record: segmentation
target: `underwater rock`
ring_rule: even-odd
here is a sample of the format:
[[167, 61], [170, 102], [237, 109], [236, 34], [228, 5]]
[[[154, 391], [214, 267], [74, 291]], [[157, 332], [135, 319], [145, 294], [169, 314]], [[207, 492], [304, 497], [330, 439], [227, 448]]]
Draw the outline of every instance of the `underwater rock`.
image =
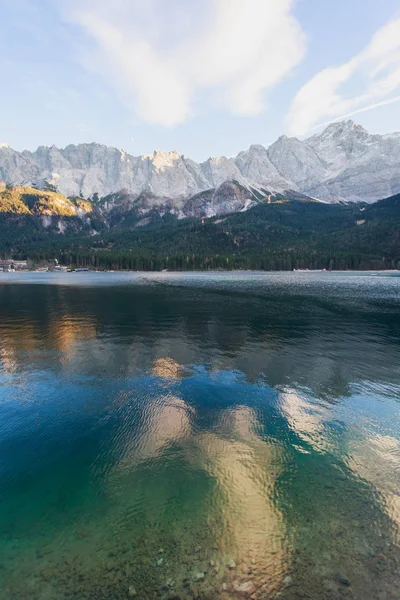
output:
[[234, 586], [235, 588], [236, 593], [242, 596], [243, 597], [248, 597], [252, 595], [256, 590], [256, 588], [253, 582], [251, 581], [247, 581], [245, 582]]
[[293, 580], [291, 576], [286, 576], [283, 581], [284, 585], [286, 586], [290, 586], [293, 582]]
[[346, 575], [340, 572], [338, 573], [337, 574], [337, 578], [340, 584], [346, 587], [349, 587], [350, 585], [350, 581], [346, 576]]
[[233, 560], [229, 560], [226, 566], [227, 566], [227, 568], [231, 569], [231, 570], [236, 568], [236, 562], [232, 559]]
[[129, 596], [132, 597], [136, 596], [137, 594], [136, 590], [133, 586], [129, 586], [128, 591]]
[[164, 560], [164, 558], [162, 557], [155, 562], [157, 562], [157, 566], [161, 566], [163, 564]]
[[252, 573], [252, 567], [249, 565], [243, 565], [241, 570], [243, 574], [248, 574]]
[[134, 571], [133, 567], [130, 565], [126, 565], [124, 569], [125, 575], [128, 577], [132, 576], [132, 575]]
[[205, 576], [205, 573], [203, 572], [198, 572], [195, 577], [197, 581], [201, 581], [204, 580]]
[[52, 570], [47, 568], [45, 568], [41, 573], [43, 578], [47, 580], [50, 580], [53, 576], [54, 574]]

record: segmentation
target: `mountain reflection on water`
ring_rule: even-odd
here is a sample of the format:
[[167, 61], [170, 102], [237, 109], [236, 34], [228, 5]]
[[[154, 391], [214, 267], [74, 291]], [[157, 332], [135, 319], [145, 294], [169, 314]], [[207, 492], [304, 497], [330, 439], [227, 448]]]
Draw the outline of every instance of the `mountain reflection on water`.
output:
[[30, 599], [224, 598], [398, 599], [400, 579], [400, 416], [400, 277], [366, 275], [257, 273], [185, 274], [155, 274], [0, 275], [0, 548], [2, 556], [0, 584], [5, 599]]

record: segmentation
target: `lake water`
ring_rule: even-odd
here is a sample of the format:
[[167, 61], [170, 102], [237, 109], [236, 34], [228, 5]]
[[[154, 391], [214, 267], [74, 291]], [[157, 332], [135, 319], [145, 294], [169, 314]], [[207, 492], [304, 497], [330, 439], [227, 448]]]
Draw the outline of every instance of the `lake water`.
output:
[[271, 600], [326, 599], [399, 600], [400, 594], [400, 278], [397, 274], [283, 273], [240, 273], [194, 274], [88, 273], [0, 274], [0, 600], [88, 600], [253, 598]]

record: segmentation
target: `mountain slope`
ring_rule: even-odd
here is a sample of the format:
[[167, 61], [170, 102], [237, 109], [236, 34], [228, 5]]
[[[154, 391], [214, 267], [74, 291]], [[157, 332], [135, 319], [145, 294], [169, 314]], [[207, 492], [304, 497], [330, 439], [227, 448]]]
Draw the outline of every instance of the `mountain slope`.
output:
[[0, 212], [0, 254], [22, 258], [57, 257], [67, 264], [89, 265], [101, 268], [164, 269], [257, 268], [261, 269], [322, 268], [374, 268], [400, 268], [400, 194], [373, 204], [360, 203], [334, 204], [315, 202], [306, 199], [290, 200], [276, 197], [269, 202], [259, 202], [245, 211], [207, 218], [177, 218], [171, 210], [163, 213], [153, 209], [142, 219], [135, 210], [103, 214], [95, 207], [82, 218], [75, 216], [62, 216], [56, 211], [44, 217], [42, 210], [30, 210], [29, 214]]
[[[247, 211], [222, 217], [214, 217], [203, 222], [197, 219], [173, 220], [161, 220], [139, 230], [112, 230], [98, 237], [87, 255], [100, 264], [112, 264], [114, 268], [118, 268], [119, 257], [124, 258], [126, 267], [144, 268], [236, 268], [289, 269], [302, 267], [313, 268], [369, 269], [400, 268], [400, 194], [373, 204], [328, 204], [297, 200], [260, 203]], [[146, 257], [142, 264], [133, 262]]]
[[137, 248], [138, 243], [156, 254], [195, 253], [216, 254], [222, 251], [241, 255], [268, 254], [272, 248], [285, 253], [297, 249], [310, 253], [316, 250], [326, 252], [334, 247], [334, 252], [349, 251], [357, 253], [371, 253], [379, 258], [386, 255], [392, 258], [400, 257], [400, 194], [373, 204], [327, 204], [315, 202], [293, 200], [259, 204], [245, 212], [235, 213], [222, 217], [213, 217], [204, 221], [197, 219], [157, 221], [141, 229], [128, 230], [116, 228], [106, 232], [96, 242], [112, 240], [114, 249]]
[[49, 239], [54, 239], [55, 245], [57, 237], [68, 237], [75, 234], [83, 234], [88, 237], [95, 234], [108, 225], [98, 208], [89, 201], [79, 198], [69, 199], [59, 193], [48, 190], [39, 190], [26, 186], [19, 186], [12, 188], [0, 187], [0, 233], [1, 241], [0, 245], [2, 252], [10, 253], [15, 246], [19, 247], [26, 245], [33, 247]]
[[50, 216], [71, 217], [82, 216], [91, 213], [93, 210], [92, 202], [77, 198], [74, 202], [59, 193], [48, 190], [38, 190], [34, 188], [26, 186], [20, 186], [9, 188], [4, 187], [0, 190], [0, 212], [5, 213], [24, 214]]

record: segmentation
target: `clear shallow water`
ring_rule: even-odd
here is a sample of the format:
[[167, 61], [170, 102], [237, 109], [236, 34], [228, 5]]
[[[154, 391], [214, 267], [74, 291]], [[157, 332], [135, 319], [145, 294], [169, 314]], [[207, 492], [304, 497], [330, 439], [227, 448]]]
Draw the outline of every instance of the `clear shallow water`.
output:
[[394, 274], [233, 273], [197, 274], [72, 273], [68, 274], [0, 274], [0, 598], [8, 600], [198, 598], [362, 599], [397, 600], [400, 596], [400, 278]]

